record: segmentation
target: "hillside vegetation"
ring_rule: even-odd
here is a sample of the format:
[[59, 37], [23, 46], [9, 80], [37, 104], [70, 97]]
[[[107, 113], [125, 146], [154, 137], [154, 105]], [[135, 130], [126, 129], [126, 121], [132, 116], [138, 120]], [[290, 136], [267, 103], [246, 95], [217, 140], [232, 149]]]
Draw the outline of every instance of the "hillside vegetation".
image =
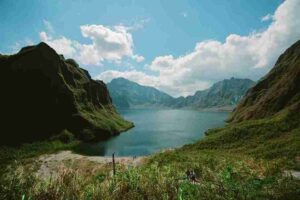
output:
[[[280, 71], [281, 66], [285, 66], [291, 74], [299, 72], [300, 47], [299, 42], [283, 54], [269, 74], [248, 92], [242, 102], [234, 112], [230, 123], [223, 128], [208, 130], [205, 138], [195, 143], [177, 149], [155, 154], [146, 159], [144, 165], [138, 167], [117, 165], [117, 174], [113, 177], [111, 165], [99, 165], [92, 162], [80, 163], [69, 162], [67, 167], [58, 171], [58, 179], [41, 180], [33, 174], [34, 170], [19, 162], [10, 165], [9, 176], [2, 175], [0, 189], [0, 198], [7, 199], [17, 199], [22, 197], [26, 199], [140, 199], [211, 199], [215, 200], [242, 199], [274, 199], [295, 200], [300, 198], [300, 180], [291, 175], [292, 170], [300, 170], [300, 109], [298, 77], [291, 78], [288, 89], [284, 83], [277, 85], [285, 71], [277, 74], [278, 77], [270, 76], [275, 72]], [[282, 91], [288, 91], [289, 100], [286, 95], [281, 102], [281, 95], [274, 98], [267, 98], [272, 90], [260, 90], [259, 85], [269, 82], [269, 78], [271, 82], [270, 88], [275, 85], [280, 95], [286, 93]], [[197, 176], [197, 182], [193, 183], [187, 179], [185, 173], [189, 169], [193, 169]], [[287, 61], [283, 65], [278, 65], [291, 51], [295, 58]], [[257, 110], [257, 115], [251, 114], [249, 119], [246, 111], [254, 108], [264, 109], [261, 111]], [[259, 104], [265, 99], [269, 99], [263, 108]], [[257, 91], [260, 95], [252, 97]], [[276, 104], [279, 99], [282, 104]], [[284, 89], [278, 88], [281, 84]], [[263, 99], [258, 102], [254, 99]]]
[[123, 119], [117, 112], [111, 102], [110, 96], [105, 84], [101, 81], [96, 81], [92, 79], [87, 71], [79, 67], [77, 63], [71, 59], [65, 59], [62, 55], [58, 55], [51, 47], [44, 43], [41, 43], [35, 46], [24, 47], [16, 54], [8, 56], [0, 56], [0, 68], [3, 76], [0, 80], [1, 98], [0, 100], [1, 112], [3, 116], [0, 137], [0, 144], [17, 144], [45, 139], [66, 129], [74, 133], [76, 137], [84, 140], [101, 139], [106, 138], [119, 133], [132, 127], [133, 124]]
[[228, 121], [235, 122], [239, 122], [244, 120], [253, 119], [258, 119], [271, 116], [280, 111], [300, 102], [300, 41], [298, 41], [289, 48], [280, 56], [272, 70], [264, 77], [252, 88], [248, 91], [245, 97], [237, 107], [233, 113], [231, 119]]

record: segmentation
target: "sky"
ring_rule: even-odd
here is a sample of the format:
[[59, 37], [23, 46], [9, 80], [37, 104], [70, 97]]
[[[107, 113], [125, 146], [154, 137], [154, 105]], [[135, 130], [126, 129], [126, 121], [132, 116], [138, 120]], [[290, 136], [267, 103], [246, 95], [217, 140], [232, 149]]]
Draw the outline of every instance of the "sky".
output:
[[249, 78], [256, 81], [268, 72], [272, 67], [281, 53], [300, 38], [300, 0], [208, 0], [110, 0], [14, 0], [0, 0], [0, 38], [1, 42], [0, 53], [5, 54], [17, 53], [23, 46], [36, 44], [43, 41], [67, 58], [73, 58], [84, 68], [88, 70], [93, 78], [103, 80], [108, 83], [112, 78], [123, 77], [144, 85], [153, 86], [175, 97], [191, 95], [200, 90], [206, 89], [216, 82], [230, 77], [243, 78]]

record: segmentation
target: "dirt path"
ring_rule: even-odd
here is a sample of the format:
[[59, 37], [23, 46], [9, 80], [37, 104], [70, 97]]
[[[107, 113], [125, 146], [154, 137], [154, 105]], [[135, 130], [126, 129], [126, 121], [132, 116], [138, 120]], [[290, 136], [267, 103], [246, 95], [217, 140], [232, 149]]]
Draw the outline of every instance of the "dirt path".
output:
[[[39, 160], [46, 162], [58, 162], [66, 160], [70, 160], [85, 159], [95, 162], [103, 164], [106, 164], [112, 162], [112, 157], [104, 156], [86, 156], [74, 153], [71, 151], [61, 151], [61, 152], [53, 154], [46, 154], [39, 157]], [[116, 157], [115, 159], [116, 163], [122, 164], [125, 165], [137, 166], [141, 164], [141, 162], [145, 156], [140, 156], [142, 157], [136, 157], [134, 160], [133, 157]]]
[[[37, 172], [37, 175], [42, 178], [47, 178], [51, 177], [55, 178], [57, 175], [57, 171], [62, 168], [90, 168], [94, 169], [102, 167], [106, 165], [106, 166], [112, 163], [112, 157], [100, 156], [86, 156], [74, 153], [71, 151], [63, 151], [53, 154], [45, 154], [41, 156], [36, 160], [39, 164], [39, 168]], [[142, 164], [146, 157], [144, 156], [134, 158], [132, 157], [115, 157], [115, 162], [126, 167], [133, 167], [138, 166]]]

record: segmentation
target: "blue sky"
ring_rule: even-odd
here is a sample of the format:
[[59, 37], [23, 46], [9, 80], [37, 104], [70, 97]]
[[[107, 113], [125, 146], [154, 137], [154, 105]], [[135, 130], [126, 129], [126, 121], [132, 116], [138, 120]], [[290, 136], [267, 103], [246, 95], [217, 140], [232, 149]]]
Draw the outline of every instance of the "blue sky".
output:
[[[197, 44], [201, 43], [199, 52], [206, 51], [215, 45], [210, 42], [217, 42], [224, 46], [229, 36], [233, 34], [237, 36], [250, 38], [257, 33], [263, 33], [281, 17], [274, 17], [277, 9], [283, 4], [287, 4], [284, 9], [293, 9], [292, 6], [299, 6], [299, 0], [291, 0], [287, 3], [280, 0], [259, 0], [255, 1], [237, 0], [178, 0], [152, 1], [144, 0], [121, 0], [117, 1], [109, 0], [91, 0], [87, 1], [81, 0], [42, 0], [22, 1], [0, 0], [0, 25], [1, 29], [0, 36], [1, 41], [0, 52], [5, 53], [15, 52], [22, 46], [38, 43], [42, 40], [46, 42], [60, 53], [74, 57], [82, 66], [90, 71], [91, 75], [108, 81], [112, 78], [122, 76], [146, 85], [152, 85], [175, 96], [191, 94], [197, 90], [207, 88], [214, 82], [232, 75], [248, 78], [257, 79], [269, 69], [274, 60], [264, 62], [264, 59], [270, 59], [277, 56], [277, 52], [272, 55], [267, 55], [259, 60], [260, 55], [251, 55], [251, 59], [258, 61], [248, 64], [255, 68], [262, 68], [266, 70], [251, 71], [252, 75], [247, 74], [250, 70], [235, 70], [231, 73], [224, 75], [217, 75], [217, 78], [210, 78], [210, 68], [206, 68], [201, 65], [190, 68], [183, 64], [189, 57], [198, 58], [192, 62], [207, 59], [210, 55], [202, 59], [202, 54], [198, 56]], [[199, 81], [194, 76], [198, 73], [207, 74], [207, 78], [199, 76]], [[280, 51], [293, 41], [289, 40], [280, 47]], [[202, 71], [190, 74], [186, 72], [198, 68]], [[237, 69], [238, 62], [234, 60], [229, 62]], [[294, 40], [299, 36], [297, 32], [292, 34]], [[168, 73], [173, 75], [168, 83]], [[103, 31], [111, 36], [105, 37]], [[222, 45], [216, 48], [223, 49]], [[174, 87], [178, 84], [183, 87]], [[226, 65], [224, 60], [222, 67]], [[263, 55], [265, 50], [261, 50]], [[213, 65], [219, 65], [213, 62]]]

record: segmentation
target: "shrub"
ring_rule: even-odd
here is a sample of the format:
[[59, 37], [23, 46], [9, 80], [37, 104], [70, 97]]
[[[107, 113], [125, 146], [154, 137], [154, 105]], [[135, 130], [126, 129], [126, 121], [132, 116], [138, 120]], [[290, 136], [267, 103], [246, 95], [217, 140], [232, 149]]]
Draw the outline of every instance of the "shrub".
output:
[[59, 134], [52, 137], [52, 140], [58, 140], [64, 143], [69, 143], [74, 140], [74, 135], [70, 132], [68, 130], [64, 129], [64, 130], [59, 133]]

